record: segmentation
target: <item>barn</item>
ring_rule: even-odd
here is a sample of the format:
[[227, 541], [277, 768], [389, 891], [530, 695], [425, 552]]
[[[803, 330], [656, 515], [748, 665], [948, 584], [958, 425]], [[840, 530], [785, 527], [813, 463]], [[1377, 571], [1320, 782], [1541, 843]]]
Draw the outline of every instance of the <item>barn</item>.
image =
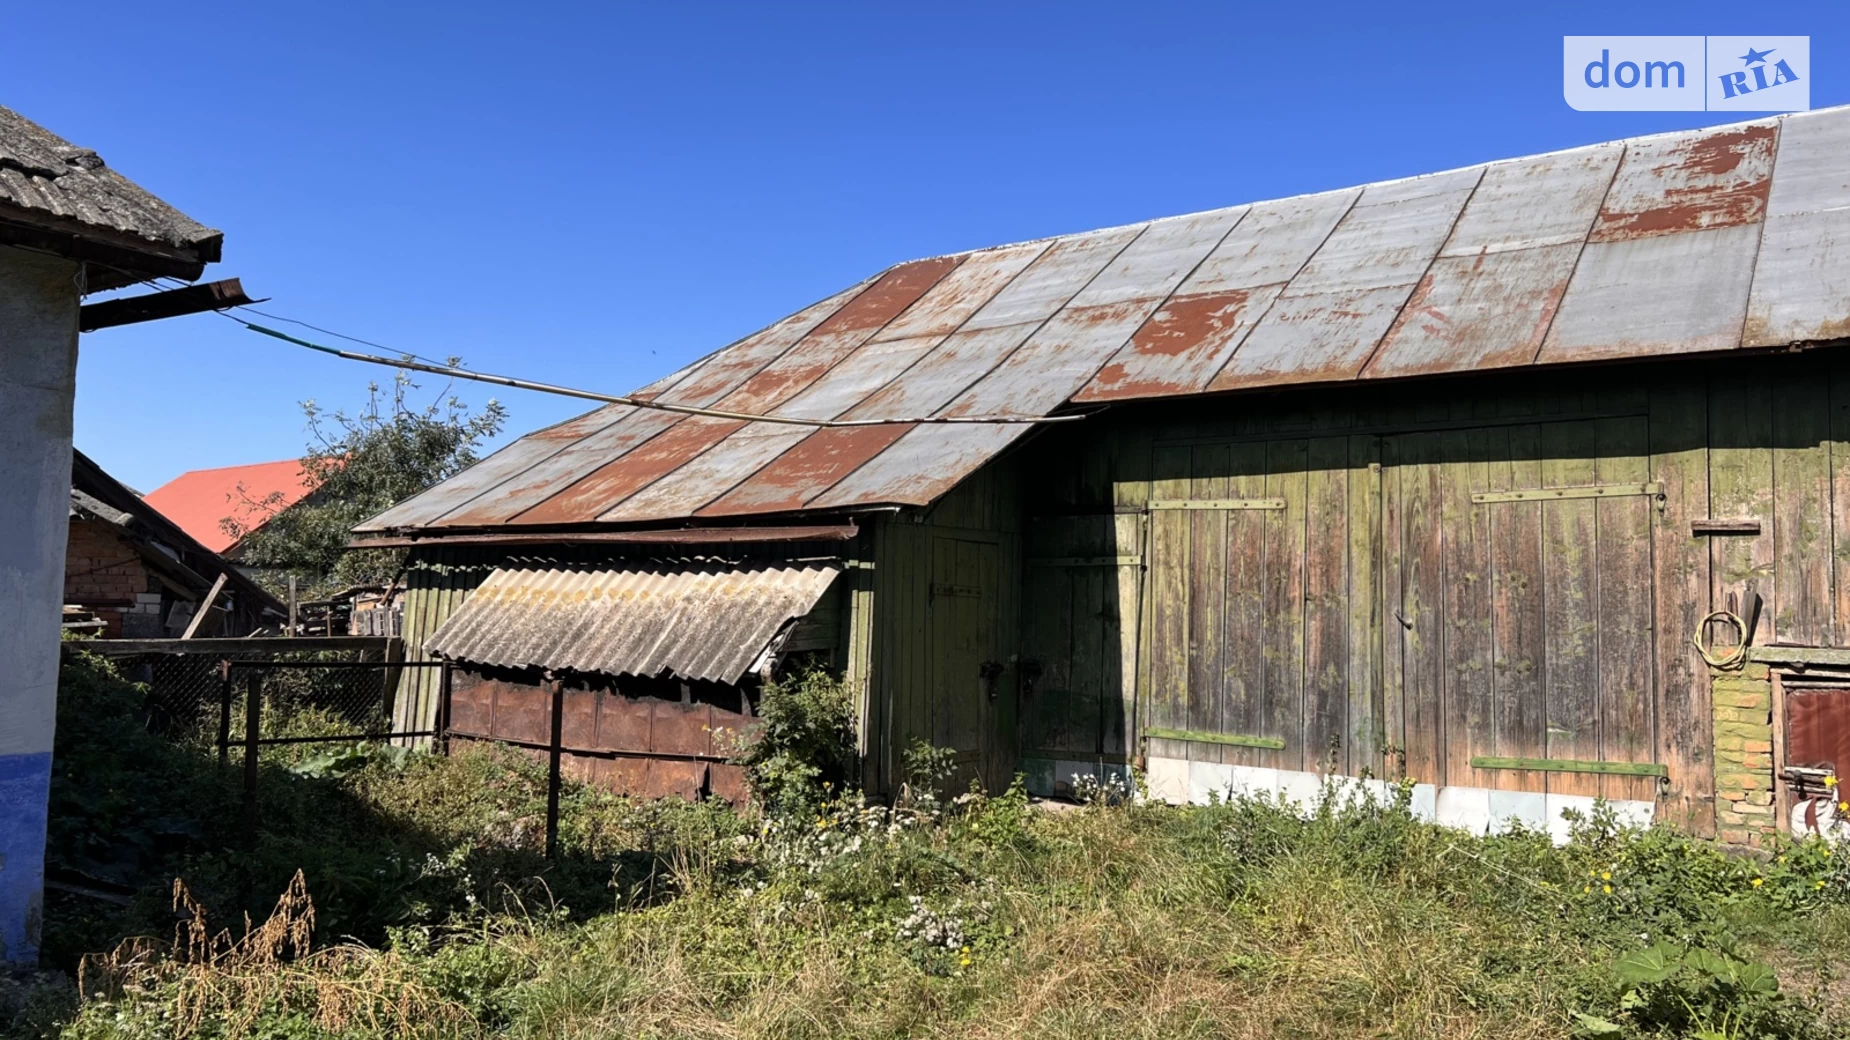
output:
[[[653, 407], [612, 405], [530, 435], [355, 530], [355, 545], [409, 547], [408, 650], [459, 663], [449, 722], [457, 731], [541, 743], [549, 683], [563, 689], [565, 734], [580, 771], [624, 790], [690, 795], [737, 792], [715, 732], [749, 723], [761, 679], [799, 654], [840, 671], [859, 699], [865, 784], [890, 792], [916, 739], [955, 749], [966, 776], [1060, 795], [1079, 778], [1139, 768], [1154, 796], [1185, 802], [1245, 789], [1309, 796], [1327, 776], [1410, 784], [1416, 811], [1459, 826], [1561, 828], [1561, 813], [1604, 798], [1620, 812], [1751, 845], [1782, 829], [1850, 752], [1850, 548], [1850, 107], [1629, 140], [900, 264], [744, 338], [637, 392]], [[407, 692], [400, 711], [428, 725], [438, 700], [428, 686]]]

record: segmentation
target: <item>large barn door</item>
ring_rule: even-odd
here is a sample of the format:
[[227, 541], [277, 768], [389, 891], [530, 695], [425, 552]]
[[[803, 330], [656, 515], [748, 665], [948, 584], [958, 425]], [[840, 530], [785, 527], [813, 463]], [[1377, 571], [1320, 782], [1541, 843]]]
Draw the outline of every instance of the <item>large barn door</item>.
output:
[[1148, 515], [1148, 565], [1140, 729], [1151, 757], [1300, 770], [1379, 771], [1375, 692], [1378, 688], [1377, 571], [1373, 558], [1379, 506], [1376, 437], [1335, 436], [1157, 447]]
[[1650, 800], [1656, 795], [1654, 778], [1593, 772], [1513, 768], [1551, 759], [1598, 765], [1654, 762], [1652, 522], [1661, 492], [1649, 482], [1647, 429], [1644, 417], [1620, 417], [1399, 435], [1384, 439], [1385, 717], [1388, 741], [1402, 749], [1407, 775], [1437, 784]]

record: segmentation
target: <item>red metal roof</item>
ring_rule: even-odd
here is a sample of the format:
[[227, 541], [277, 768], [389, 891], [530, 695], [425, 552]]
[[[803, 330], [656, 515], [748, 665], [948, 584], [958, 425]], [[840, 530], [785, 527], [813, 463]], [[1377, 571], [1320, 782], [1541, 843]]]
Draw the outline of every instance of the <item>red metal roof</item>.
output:
[[1033, 428], [1005, 424], [933, 425], [906, 421], [931, 416], [1047, 416], [1068, 407], [1191, 394], [1781, 345], [1850, 337], [1850, 266], [1832, 261], [1850, 241], [1850, 107], [1630, 140], [898, 265], [713, 354], [639, 392], [663, 401], [809, 419], [893, 420], [890, 426], [826, 429], [682, 416], [616, 405], [520, 439], [477, 466], [365, 523], [362, 532], [609, 523], [666, 523], [699, 518], [928, 504]]
[[[253, 529], [311, 492], [315, 485], [304, 477], [299, 459], [188, 471], [142, 497], [145, 501], [207, 548], [222, 553], [237, 541], [223, 529], [226, 518]], [[258, 508], [252, 503], [265, 503], [275, 494], [275, 501]]]

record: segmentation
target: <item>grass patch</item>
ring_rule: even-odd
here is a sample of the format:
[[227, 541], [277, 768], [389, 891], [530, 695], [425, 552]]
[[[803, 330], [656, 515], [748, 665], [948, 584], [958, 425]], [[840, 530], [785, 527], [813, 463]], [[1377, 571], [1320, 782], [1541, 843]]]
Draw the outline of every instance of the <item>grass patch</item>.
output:
[[[192, 884], [175, 904], [171, 875], [149, 886], [148, 939], [86, 962], [83, 1002], [40, 1001], [16, 1028], [69, 1037], [220, 1036], [305, 1037], [1060, 1037], [1553, 1038], [1558, 1036], [1820, 1038], [1850, 1035], [1843, 957], [1850, 949], [1850, 857], [1819, 844], [1790, 845], [1766, 860], [1740, 858], [1667, 830], [1627, 831], [1603, 815], [1582, 822], [1566, 847], [1527, 832], [1476, 838], [1413, 820], [1403, 798], [1353, 798], [1309, 815], [1260, 799], [1181, 809], [1104, 797], [1065, 812], [1034, 807], [1020, 790], [946, 798], [922, 783], [894, 808], [830, 788], [777, 816], [741, 815], [714, 806], [635, 802], [577, 788], [566, 799], [563, 860], [549, 865], [537, 856], [544, 782], [524, 758], [475, 752], [449, 758], [365, 754], [359, 765], [285, 781], [256, 856], [245, 862], [209, 828], [163, 864]], [[246, 928], [240, 915], [254, 902], [261, 891], [265, 924]]]

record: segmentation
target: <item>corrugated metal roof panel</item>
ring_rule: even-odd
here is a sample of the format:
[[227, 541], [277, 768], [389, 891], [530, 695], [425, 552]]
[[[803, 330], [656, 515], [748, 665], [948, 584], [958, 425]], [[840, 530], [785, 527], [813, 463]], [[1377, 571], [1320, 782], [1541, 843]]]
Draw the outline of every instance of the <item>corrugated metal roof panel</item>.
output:
[[442, 657], [498, 667], [540, 667], [562, 671], [738, 682], [790, 621], [810, 613], [840, 571], [836, 566], [813, 565], [800, 567], [700, 567], [678, 570], [589, 571], [497, 569], [426, 642], [427, 650]]
[[1840, 259], [1850, 228], [1850, 108], [1651, 137], [899, 265], [648, 388], [665, 400], [800, 417], [895, 420], [872, 429], [760, 432], [736, 422], [623, 415], [539, 434], [363, 528], [676, 520], [680, 516], [925, 504], [1028, 431], [1021, 426], [915, 426], [906, 421], [935, 416], [1044, 415], [1067, 404], [1735, 348], [1766, 345], [1850, 336], [1850, 265]]

